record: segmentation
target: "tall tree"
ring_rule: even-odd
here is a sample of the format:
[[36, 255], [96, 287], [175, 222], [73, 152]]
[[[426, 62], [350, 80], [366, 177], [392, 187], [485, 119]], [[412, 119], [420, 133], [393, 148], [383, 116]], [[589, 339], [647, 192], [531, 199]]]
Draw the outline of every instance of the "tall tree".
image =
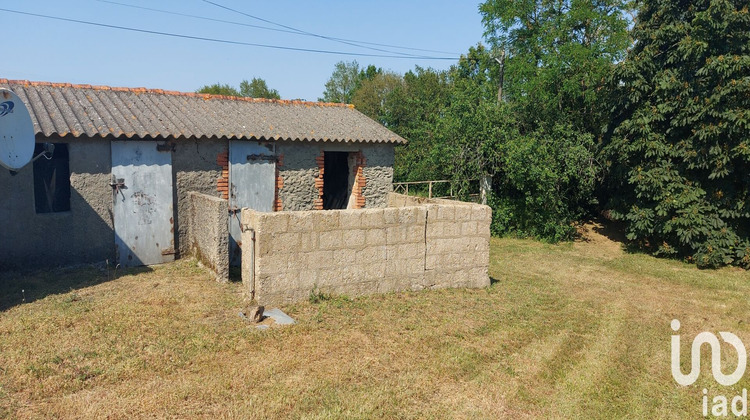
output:
[[325, 84], [325, 90], [322, 98], [319, 98], [320, 101], [339, 103], [351, 103], [354, 92], [359, 85], [360, 67], [357, 61], [346, 62], [342, 61], [335, 64], [334, 70], [330, 78]]
[[[509, 128], [517, 130], [518, 135], [499, 143], [499, 174], [494, 181], [495, 233], [505, 232], [554, 240], [568, 239], [575, 233], [571, 225], [592, 210], [596, 203], [593, 195], [595, 182], [603, 170], [595, 158], [609, 105], [603, 90], [616, 62], [622, 59], [630, 42], [627, 29], [629, 5], [627, 0], [488, 0], [480, 5], [486, 38], [491, 45], [494, 58], [505, 55], [503, 96], [512, 115]], [[490, 91], [497, 95], [498, 84], [482, 94], [489, 100]]]
[[617, 90], [613, 107], [615, 121], [607, 151], [612, 162], [611, 185], [613, 214], [627, 222], [628, 238], [656, 254], [687, 257], [704, 267], [734, 264], [750, 268], [750, 17], [747, 0], [703, 0], [689, 1], [644, 0], [632, 35], [637, 41], [624, 62], [619, 65], [612, 81]]
[[356, 60], [351, 62], [346, 62], [342, 61], [335, 64], [334, 70], [331, 76], [325, 85], [325, 90], [323, 96], [319, 101], [338, 103], [352, 103], [355, 93], [361, 86], [364, 81], [373, 79], [378, 75], [383, 73], [383, 70], [372, 65], [369, 65], [365, 68], [361, 68]]
[[240, 84], [240, 95], [246, 97], [273, 99], [280, 99], [280, 95], [276, 89], [270, 89], [267, 84], [266, 81], [260, 78], [253, 78], [250, 82], [243, 80]]
[[576, 130], [563, 121], [552, 124], [551, 128], [541, 124], [535, 131], [521, 132], [513, 103], [497, 102], [499, 69], [490, 53], [481, 46], [471, 48], [449, 72], [450, 92], [448, 104], [442, 111], [437, 130], [442, 159], [440, 165], [457, 181], [486, 176], [493, 176], [493, 193], [490, 200], [493, 210], [493, 233], [527, 236], [553, 241], [570, 239], [576, 231], [570, 223], [581, 218], [592, 194], [597, 171], [593, 161], [594, 137]]
[[352, 104], [361, 112], [387, 126], [389, 118], [390, 105], [394, 91], [402, 87], [403, 79], [401, 75], [391, 72], [383, 72], [374, 74], [370, 77], [366, 76], [352, 96]]
[[498, 55], [501, 50], [506, 53], [504, 96], [517, 105], [520, 121], [527, 130], [533, 131], [540, 124], [550, 127], [563, 120], [581, 131], [598, 134], [604, 122], [604, 102], [599, 92], [611, 70], [614, 63], [622, 58], [629, 43], [627, 11], [629, 7], [627, 0], [487, 0], [479, 6], [486, 32], [485, 36]]

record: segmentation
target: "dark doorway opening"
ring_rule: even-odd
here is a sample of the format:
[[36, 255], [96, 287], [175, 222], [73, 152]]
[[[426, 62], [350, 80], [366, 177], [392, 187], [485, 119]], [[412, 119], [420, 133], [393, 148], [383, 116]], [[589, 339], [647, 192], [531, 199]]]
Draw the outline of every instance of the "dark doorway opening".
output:
[[349, 177], [348, 152], [324, 152], [323, 195], [323, 210], [338, 209], [346, 209], [349, 201]]

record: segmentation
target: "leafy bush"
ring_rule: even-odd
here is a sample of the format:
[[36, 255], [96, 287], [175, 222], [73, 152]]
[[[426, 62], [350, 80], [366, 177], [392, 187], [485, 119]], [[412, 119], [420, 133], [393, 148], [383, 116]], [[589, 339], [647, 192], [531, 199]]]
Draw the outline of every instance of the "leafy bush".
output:
[[592, 196], [598, 170], [594, 162], [595, 143], [591, 134], [575, 132], [571, 127], [557, 125], [551, 133], [539, 132], [524, 136], [514, 136], [501, 146], [502, 172], [494, 178], [494, 193], [490, 203], [493, 208], [492, 233], [498, 235], [509, 234], [534, 237], [553, 242], [572, 239], [575, 234], [574, 222], [581, 219], [593, 201]]

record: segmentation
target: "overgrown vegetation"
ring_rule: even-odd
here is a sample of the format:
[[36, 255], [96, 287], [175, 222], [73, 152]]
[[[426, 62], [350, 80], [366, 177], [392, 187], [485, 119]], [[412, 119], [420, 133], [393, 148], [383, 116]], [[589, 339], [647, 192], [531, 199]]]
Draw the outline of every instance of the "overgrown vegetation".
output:
[[614, 216], [627, 222], [628, 238], [658, 255], [688, 257], [702, 267], [715, 267], [732, 263], [750, 269], [750, 15], [747, 1], [704, 0], [695, 2], [647, 1], [641, 9], [632, 35], [638, 40], [624, 62], [618, 65], [612, 79], [616, 87], [611, 140], [607, 143], [606, 156], [611, 162], [611, 206], [615, 209]]
[[492, 176], [493, 233], [555, 241], [572, 239], [575, 224], [603, 211], [624, 222], [632, 244], [656, 255], [685, 258], [707, 268], [730, 264], [750, 268], [750, 113], [750, 15], [745, 1], [705, 0], [694, 2], [605, 0], [596, 2], [487, 0], [479, 6], [489, 47], [474, 46], [447, 72], [417, 67], [402, 76], [369, 66], [365, 70], [356, 63], [339, 63], [327, 85], [325, 99], [350, 100], [361, 110], [411, 142], [396, 152], [395, 181], [453, 179], [454, 190], [465, 191], [466, 180]]

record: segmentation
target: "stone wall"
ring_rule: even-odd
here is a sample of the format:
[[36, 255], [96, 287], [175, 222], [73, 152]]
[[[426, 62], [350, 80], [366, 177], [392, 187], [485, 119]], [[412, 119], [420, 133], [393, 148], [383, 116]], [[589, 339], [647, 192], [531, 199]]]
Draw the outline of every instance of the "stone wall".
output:
[[347, 152], [362, 152], [365, 163], [363, 170], [365, 185], [362, 191], [365, 201], [365, 208], [381, 208], [387, 206], [388, 195], [392, 190], [394, 154], [394, 145], [365, 143], [361, 144], [348, 144], [328, 142], [300, 142], [278, 141], [276, 154], [282, 157], [279, 167], [279, 174], [282, 186], [279, 191], [279, 198], [281, 202], [281, 209], [285, 211], [295, 211], [314, 210], [319, 195], [319, 191], [315, 183], [321, 173], [316, 160], [324, 151]]
[[227, 200], [195, 192], [189, 192], [188, 199], [190, 210], [190, 215], [187, 221], [188, 229], [188, 240], [192, 253], [207, 267], [212, 271], [218, 281], [224, 282], [229, 280], [229, 244], [228, 205]]
[[254, 243], [251, 247], [243, 247], [242, 279], [248, 293], [261, 304], [283, 304], [307, 299], [313, 289], [336, 294], [357, 295], [429, 288], [460, 287], [484, 287], [488, 285], [490, 208], [486, 206], [451, 202], [443, 204], [374, 209], [265, 213], [243, 210], [243, 243]]

